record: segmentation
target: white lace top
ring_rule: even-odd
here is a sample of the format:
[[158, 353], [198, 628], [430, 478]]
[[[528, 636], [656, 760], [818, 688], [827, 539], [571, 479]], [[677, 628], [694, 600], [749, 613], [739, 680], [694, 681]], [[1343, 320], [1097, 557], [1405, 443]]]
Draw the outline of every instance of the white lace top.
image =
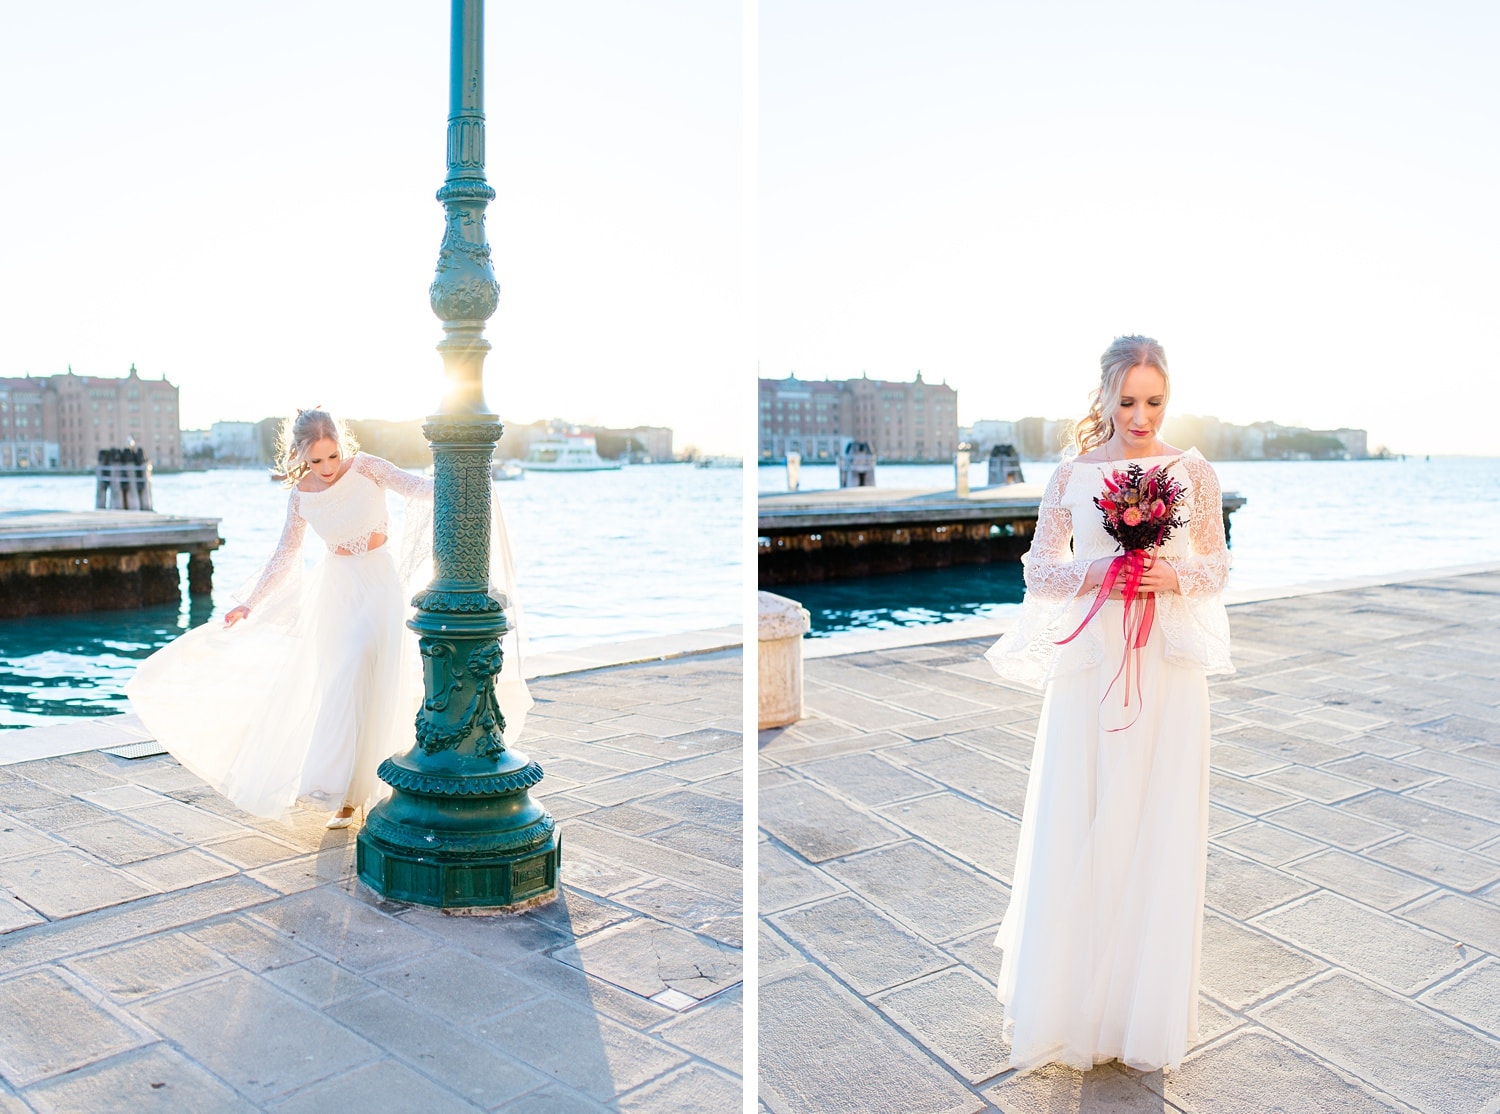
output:
[[1103, 527], [1102, 514], [1091, 500], [1104, 490], [1103, 474], [1136, 462], [1145, 467], [1166, 463], [1186, 489], [1184, 523], [1162, 545], [1159, 554], [1171, 562], [1178, 575], [1180, 592], [1159, 594], [1155, 618], [1164, 636], [1167, 660], [1198, 666], [1211, 674], [1231, 673], [1228, 621], [1220, 596], [1231, 564], [1223, 527], [1221, 491], [1212, 466], [1194, 448], [1177, 456], [1106, 462], [1065, 459], [1056, 470], [1041, 502], [1033, 545], [1023, 557], [1026, 594], [1017, 624], [985, 656], [1001, 676], [1040, 688], [1048, 678], [1099, 663], [1103, 652], [1092, 625], [1065, 647], [1055, 644], [1074, 630], [1092, 605], [1094, 592], [1078, 595], [1092, 561], [1122, 552]]
[[407, 498], [430, 502], [433, 497], [433, 480], [404, 471], [383, 458], [360, 452], [355, 454], [345, 473], [326, 489], [310, 492], [293, 488], [289, 494], [287, 517], [278, 546], [251, 589], [241, 597], [244, 604], [253, 609], [284, 584], [292, 573], [301, 566], [303, 541], [308, 523], [330, 551], [357, 555], [367, 552], [373, 534], [391, 534], [386, 497], [387, 489]]

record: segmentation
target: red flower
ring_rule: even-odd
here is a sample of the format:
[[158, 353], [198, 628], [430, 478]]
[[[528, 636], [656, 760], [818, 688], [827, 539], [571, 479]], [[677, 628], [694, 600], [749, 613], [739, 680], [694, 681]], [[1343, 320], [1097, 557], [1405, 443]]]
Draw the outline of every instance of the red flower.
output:
[[1132, 506], [1126, 509], [1121, 517], [1127, 526], [1134, 526], [1138, 525], [1142, 522], [1144, 517], [1140, 509]]

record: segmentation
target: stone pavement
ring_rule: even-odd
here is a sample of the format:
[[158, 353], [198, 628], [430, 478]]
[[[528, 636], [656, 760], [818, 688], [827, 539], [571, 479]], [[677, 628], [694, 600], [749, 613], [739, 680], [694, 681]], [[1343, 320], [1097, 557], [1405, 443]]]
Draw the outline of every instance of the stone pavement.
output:
[[761, 1106], [779, 1114], [1008, 1111], [1415, 1111], [1469, 1114], [1500, 1109], [1500, 628], [1500, 571], [1244, 604], [1230, 609], [1238, 676], [1213, 680], [1212, 805], [1202, 975], [1202, 1040], [1176, 1072], [1144, 1074], [1110, 1063], [1083, 1074], [1054, 1066], [1022, 1077], [1009, 1070], [994, 990], [1000, 954], [991, 944], [1007, 900], [1040, 696], [1002, 684], [979, 657], [988, 641], [940, 643], [811, 661], [805, 667], [808, 717], [790, 729], [761, 733], [759, 1047]]
[[741, 659], [734, 651], [533, 681], [536, 702], [522, 746], [547, 772], [540, 794], [563, 832], [563, 895], [551, 905], [509, 917], [454, 916], [383, 901], [353, 879], [354, 830], [327, 832], [321, 814], [299, 812], [285, 825], [245, 816], [166, 757], [126, 761], [98, 751], [0, 766], [0, 1111], [402, 1111], [499, 1110], [528, 1114], [738, 1110], [741, 1102]]

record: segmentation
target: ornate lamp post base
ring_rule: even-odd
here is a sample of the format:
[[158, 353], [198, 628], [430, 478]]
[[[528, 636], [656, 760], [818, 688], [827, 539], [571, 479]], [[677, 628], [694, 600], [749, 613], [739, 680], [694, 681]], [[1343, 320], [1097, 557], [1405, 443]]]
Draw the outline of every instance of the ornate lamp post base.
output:
[[[416, 741], [410, 750], [384, 760], [377, 773], [393, 789], [390, 797], [371, 810], [357, 840], [356, 866], [360, 878], [384, 897], [447, 909], [489, 909], [500, 913], [547, 901], [557, 893], [561, 845], [551, 816], [528, 792], [544, 779], [541, 766], [502, 742], [506, 724], [494, 685], [503, 663], [502, 641], [509, 628], [501, 598], [490, 595], [488, 579], [492, 509], [491, 459], [502, 426], [491, 414], [435, 417], [423, 426], [435, 456], [435, 580], [415, 597], [417, 612], [407, 625], [417, 634], [424, 667], [425, 699], [416, 721]], [[458, 353], [480, 350], [471, 344]]]
[[507, 751], [499, 769], [487, 776], [444, 777], [419, 771], [401, 756], [383, 762], [380, 777], [393, 786], [393, 797], [372, 811], [357, 843], [357, 868], [360, 878], [386, 898], [448, 909], [478, 909], [505, 913], [544, 903], [556, 897], [561, 843], [551, 818], [526, 792], [543, 777], [540, 767], [515, 751]]

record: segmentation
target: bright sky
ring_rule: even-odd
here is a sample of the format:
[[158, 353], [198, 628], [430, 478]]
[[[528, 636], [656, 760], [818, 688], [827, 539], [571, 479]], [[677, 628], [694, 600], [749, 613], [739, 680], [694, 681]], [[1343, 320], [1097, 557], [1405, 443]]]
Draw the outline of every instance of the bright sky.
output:
[[[180, 385], [184, 425], [258, 418], [321, 402], [352, 417], [402, 419], [430, 414], [441, 395], [440, 326], [426, 303], [444, 220], [433, 194], [444, 178], [450, 5], [439, 2], [270, 0], [238, 5], [166, 0], [50, 4], [5, 2], [0, 49], [0, 373], [124, 375], [130, 364]], [[553, 0], [543, 3], [492, 3], [487, 6], [488, 177], [498, 193], [487, 222], [502, 299], [487, 332], [486, 399], [504, 419], [672, 425], [678, 444], [738, 454], [744, 422], [723, 404], [725, 383], [743, 373], [740, 4], [699, 0]]]
[[1291, 0], [1245, 4], [1182, 2], [1023, 3], [1018, 0], [760, 0], [760, 370], [766, 376], [910, 378], [917, 368], [960, 389], [960, 419], [1079, 416], [1098, 375], [1098, 356], [1116, 333], [1145, 332], [1165, 343], [1173, 368], [1173, 411], [1322, 427], [1358, 426], [1398, 451], [1500, 454], [1500, 427], [1494, 420], [1500, 244], [1500, 81], [1500, 6], [1488, 3]]

